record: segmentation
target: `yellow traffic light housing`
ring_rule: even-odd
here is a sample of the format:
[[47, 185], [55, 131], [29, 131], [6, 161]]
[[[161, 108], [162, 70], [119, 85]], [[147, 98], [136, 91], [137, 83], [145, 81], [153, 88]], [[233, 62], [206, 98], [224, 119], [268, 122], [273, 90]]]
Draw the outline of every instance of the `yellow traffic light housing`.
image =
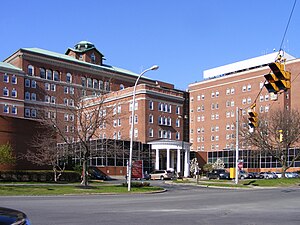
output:
[[255, 128], [258, 127], [258, 114], [254, 111], [252, 109], [248, 111], [249, 119], [248, 117], [249, 121], [249, 124], [248, 124], [251, 128]]
[[291, 74], [289, 71], [285, 71], [284, 64], [283, 64], [279, 62], [275, 62], [273, 63], [269, 63], [269, 66], [272, 71], [273, 72], [265, 75], [264, 76], [266, 79], [266, 81], [264, 85], [267, 89], [269, 93], [274, 92], [272, 93], [276, 93], [282, 90], [286, 91], [286, 90], [291, 88], [291, 81], [290, 83], [291, 78]]

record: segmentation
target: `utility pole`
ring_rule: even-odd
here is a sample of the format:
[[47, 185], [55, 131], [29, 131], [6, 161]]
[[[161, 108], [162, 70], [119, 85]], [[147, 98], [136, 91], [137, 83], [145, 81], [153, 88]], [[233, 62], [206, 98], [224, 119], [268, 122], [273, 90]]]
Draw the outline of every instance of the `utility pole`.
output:
[[239, 109], [240, 108], [236, 107], [236, 151], [235, 158], [236, 156], [235, 165], [235, 184], [238, 184], [238, 166], [239, 150]]

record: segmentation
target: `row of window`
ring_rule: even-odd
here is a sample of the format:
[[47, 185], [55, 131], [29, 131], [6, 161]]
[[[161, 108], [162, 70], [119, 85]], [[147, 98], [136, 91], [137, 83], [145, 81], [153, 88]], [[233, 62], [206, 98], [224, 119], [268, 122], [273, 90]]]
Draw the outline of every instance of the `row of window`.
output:
[[[242, 92], [251, 91], [251, 87], [252, 88], [251, 84], [247, 84], [249, 85], [243, 85], [242, 88]], [[235, 88], [227, 88], [226, 91], [226, 95], [235, 94]], [[218, 91], [214, 91], [216, 92], [211, 92], [211, 98], [215, 98], [216, 96], [216, 98], [220, 96], [220, 92]], [[199, 95], [197, 95], [197, 99], [198, 101], [203, 100], [205, 99], [205, 95], [203, 94]], [[191, 102], [193, 102], [193, 97], [191, 97]]]
[[[172, 106], [171, 104], [159, 102], [158, 105], [158, 111], [170, 113], [172, 113]], [[149, 101], [149, 108], [150, 110], [154, 110], [154, 103], [153, 101]], [[180, 106], [176, 106], [176, 114], [179, 115], [180, 113]]]
[[[5, 83], [9, 83], [10, 81], [10, 77], [6, 72], [3, 77], [3, 82]], [[11, 78], [11, 83], [13, 84], [17, 84], [17, 77], [14, 75], [12, 75]]]
[[[3, 96], [8, 97], [10, 96], [10, 90], [6, 87], [4, 87], [3, 90]], [[14, 87], [11, 91], [11, 97], [16, 98], [17, 96], [17, 91]]]
[[4, 104], [3, 107], [3, 113], [7, 114], [11, 113], [12, 114], [17, 115], [18, 110], [17, 106], [13, 105]]
[[[102, 90], [109, 92], [110, 90], [110, 82], [108, 81], [103, 82], [102, 80], [93, 79], [91, 78], [81, 77], [81, 83], [82, 87], [86, 87], [91, 88]], [[123, 84], [121, 87], [120, 85], [120, 89], [124, 89], [124, 88]]]

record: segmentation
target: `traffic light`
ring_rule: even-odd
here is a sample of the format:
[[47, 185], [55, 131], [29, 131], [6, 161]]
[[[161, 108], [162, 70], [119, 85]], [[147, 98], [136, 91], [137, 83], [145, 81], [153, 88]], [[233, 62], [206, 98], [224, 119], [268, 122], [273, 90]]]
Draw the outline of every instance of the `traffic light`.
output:
[[278, 131], [279, 133], [279, 142], [282, 143], [283, 141], [283, 133], [282, 132], [284, 131], [280, 130]]
[[248, 111], [249, 118], [247, 119], [249, 119], [249, 123], [248, 125], [252, 128], [256, 128], [258, 125], [258, 114], [254, 111], [252, 110], [254, 109], [252, 109]]
[[291, 81], [290, 83], [291, 78], [291, 74], [289, 71], [285, 71], [284, 64], [283, 64], [279, 62], [272, 62], [274, 63], [269, 63], [269, 66], [272, 71], [271, 73], [264, 75], [264, 76], [266, 79], [266, 81], [264, 85], [267, 89], [270, 94], [271, 92], [275, 93], [275, 94], [280, 91], [283, 90], [285, 91], [291, 88]]

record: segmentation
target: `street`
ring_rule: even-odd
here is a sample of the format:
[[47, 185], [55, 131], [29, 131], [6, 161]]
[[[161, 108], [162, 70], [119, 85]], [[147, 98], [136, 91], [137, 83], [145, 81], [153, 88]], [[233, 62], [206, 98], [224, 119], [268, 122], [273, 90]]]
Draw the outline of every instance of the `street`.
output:
[[186, 185], [175, 185], [165, 184], [159, 180], [152, 183], [163, 185], [168, 191], [156, 194], [135, 194], [113, 195], [95, 195], [36, 197], [0, 197], [1, 206], [18, 209], [26, 213], [30, 219], [33, 225], [59, 225], [106, 224], [110, 225], [117, 224], [143, 225], [150, 224], [171, 224], [175, 225], [184, 224], [243, 224], [247, 225], [262, 224], [300, 224], [300, 187], [290, 188], [258, 189], [253, 190], [204, 188]]

